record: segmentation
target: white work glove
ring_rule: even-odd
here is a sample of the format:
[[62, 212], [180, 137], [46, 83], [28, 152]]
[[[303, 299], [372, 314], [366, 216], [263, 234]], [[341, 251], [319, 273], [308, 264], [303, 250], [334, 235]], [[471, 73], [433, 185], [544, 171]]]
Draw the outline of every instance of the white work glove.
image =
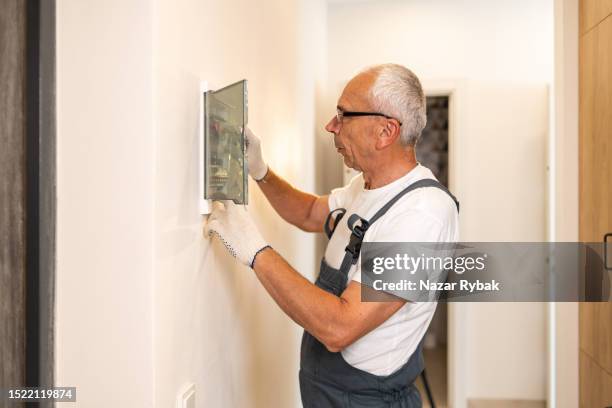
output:
[[245, 130], [247, 153], [248, 171], [252, 178], [256, 181], [262, 180], [268, 172], [268, 166], [263, 159], [260, 139], [247, 127]]
[[257, 254], [269, 246], [260, 234], [257, 228], [251, 219], [247, 211], [246, 207], [236, 205], [231, 201], [213, 202], [213, 210], [205, 227], [205, 234], [210, 237], [214, 234], [218, 236], [230, 253], [242, 263], [252, 268]]

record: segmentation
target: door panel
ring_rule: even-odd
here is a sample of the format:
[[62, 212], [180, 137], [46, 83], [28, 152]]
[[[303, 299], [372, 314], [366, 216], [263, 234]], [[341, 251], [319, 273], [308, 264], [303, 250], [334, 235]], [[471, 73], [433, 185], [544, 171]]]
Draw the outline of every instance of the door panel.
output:
[[[580, 175], [579, 198], [580, 202], [579, 229], [580, 240], [586, 242], [601, 242], [605, 233], [612, 231], [612, 55], [612, 6], [611, 0], [582, 0], [580, 10], [581, 34], [580, 45], [580, 117], [579, 162]], [[580, 332], [580, 407], [603, 407], [612, 405], [612, 303], [581, 303], [579, 308]]]
[[583, 34], [595, 26], [605, 18], [612, 13], [612, 0], [582, 0], [580, 3], [580, 33]]
[[612, 188], [612, 163], [609, 163], [612, 151], [612, 65], [610, 60], [612, 47], [612, 16], [581, 38], [580, 107], [580, 235], [581, 241], [600, 242], [604, 234], [611, 230], [612, 208], [611, 198]]

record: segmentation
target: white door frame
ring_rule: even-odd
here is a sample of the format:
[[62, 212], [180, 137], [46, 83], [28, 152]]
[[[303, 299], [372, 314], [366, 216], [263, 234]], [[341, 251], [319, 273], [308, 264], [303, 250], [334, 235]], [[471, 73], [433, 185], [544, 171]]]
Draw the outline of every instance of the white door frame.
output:
[[[549, 172], [548, 179], [548, 220], [547, 237], [549, 241], [568, 242], [579, 242], [578, 227], [578, 191], [579, 187], [578, 138], [579, 96], [578, 92], [579, 36], [579, 0], [554, 0], [554, 62], [553, 83], [550, 102], [551, 110], [548, 157]], [[578, 302], [565, 302], [563, 303], [549, 303], [547, 309], [547, 337], [548, 353], [547, 376], [547, 407], [564, 408], [577, 407], [579, 403], [579, 339]]]
[[[433, 80], [423, 79], [422, 84], [426, 96], [449, 96], [449, 102], [448, 148], [449, 166], [449, 189], [458, 197], [462, 197], [462, 178], [460, 172], [459, 160], [462, 155], [462, 145], [461, 141], [465, 139], [464, 135], [465, 101], [466, 80], [461, 79]], [[448, 384], [447, 394], [449, 407], [460, 408], [466, 408], [466, 371], [468, 362], [461, 351], [466, 349], [467, 345], [465, 336], [462, 331], [467, 325], [466, 303], [448, 302], [447, 340], [448, 348], [447, 360]]]

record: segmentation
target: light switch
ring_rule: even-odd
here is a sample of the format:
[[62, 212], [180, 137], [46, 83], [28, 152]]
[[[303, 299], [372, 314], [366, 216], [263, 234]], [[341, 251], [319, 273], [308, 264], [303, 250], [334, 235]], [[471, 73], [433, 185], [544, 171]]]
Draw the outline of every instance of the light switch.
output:
[[177, 400], [177, 408], [196, 408], [195, 401], [195, 384], [187, 384], [179, 394]]

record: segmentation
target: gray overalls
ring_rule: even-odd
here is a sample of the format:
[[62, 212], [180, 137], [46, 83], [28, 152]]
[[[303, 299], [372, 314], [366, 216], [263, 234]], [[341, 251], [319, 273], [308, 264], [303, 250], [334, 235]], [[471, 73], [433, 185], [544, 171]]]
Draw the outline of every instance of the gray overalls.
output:
[[[301, 356], [299, 377], [301, 397], [304, 408], [358, 408], [373, 407], [410, 408], [423, 406], [414, 382], [423, 369], [424, 365], [422, 354], [422, 340], [406, 363], [395, 372], [387, 376], [378, 376], [356, 368], [347, 363], [339, 352], [334, 353], [327, 350], [325, 346], [309, 333], [304, 331], [301, 346]], [[359, 256], [362, 241], [368, 228], [383, 215], [405, 194], [415, 189], [425, 187], [433, 187], [441, 189], [451, 197], [459, 210], [459, 203], [449, 191], [434, 179], [424, 179], [415, 182], [408, 186], [382, 207], [369, 221], [353, 213], [348, 220], [348, 225], [352, 233], [340, 269], [334, 269], [326, 263], [325, 259], [321, 260], [320, 272], [315, 285], [339, 297], [347, 285], [349, 268], [356, 263]], [[325, 231], [330, 239], [346, 210], [339, 208], [329, 213], [325, 225]], [[336, 217], [332, 230], [329, 223], [336, 213]]]

